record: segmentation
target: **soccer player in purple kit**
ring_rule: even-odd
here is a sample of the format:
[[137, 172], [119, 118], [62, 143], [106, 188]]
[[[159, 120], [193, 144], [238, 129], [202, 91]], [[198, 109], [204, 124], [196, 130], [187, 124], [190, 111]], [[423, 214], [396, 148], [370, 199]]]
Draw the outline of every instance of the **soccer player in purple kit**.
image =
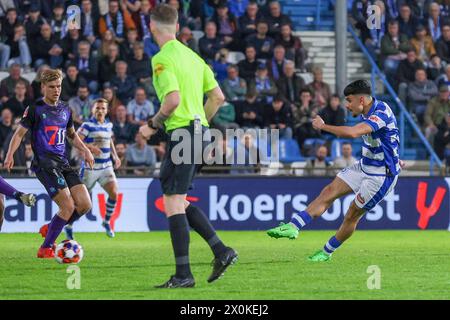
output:
[[71, 110], [66, 104], [59, 100], [61, 89], [62, 75], [61, 71], [49, 69], [43, 72], [41, 78], [41, 87], [44, 93], [44, 97], [36, 101], [36, 106], [29, 106], [25, 111], [20, 124], [13, 136], [4, 163], [5, 168], [9, 170], [14, 166], [13, 156], [27, 132], [31, 131], [31, 142], [34, 154], [32, 166], [36, 176], [43, 185], [52, 199], [59, 206], [59, 211], [52, 219], [50, 223], [41, 227], [39, 232], [45, 239], [37, 254], [37, 258], [54, 258], [54, 243], [66, 224], [74, 222], [90, 210], [92, 206], [89, 194], [85, 186], [81, 181], [77, 172], [70, 167], [66, 154], [66, 136], [85, 158], [85, 162], [92, 168], [94, 163], [94, 159], [90, 151], [80, 139], [74, 129]]
[[5, 207], [4, 200], [5, 202], [4, 195], [13, 198], [22, 203], [28, 206], [34, 206], [36, 199], [35, 194], [26, 194], [17, 190], [9, 184], [0, 176], [0, 232], [2, 227], [4, 219], [4, 211]]

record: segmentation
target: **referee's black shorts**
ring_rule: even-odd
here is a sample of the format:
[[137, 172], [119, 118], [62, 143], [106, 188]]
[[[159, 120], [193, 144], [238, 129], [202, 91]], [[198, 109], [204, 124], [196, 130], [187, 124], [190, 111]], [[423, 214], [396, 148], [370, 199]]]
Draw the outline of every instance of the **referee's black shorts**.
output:
[[[210, 142], [205, 139], [197, 140], [198, 141], [202, 141], [198, 146], [196, 150], [194, 150], [194, 139], [198, 139], [198, 132], [196, 138], [194, 132], [194, 124], [176, 129], [168, 133], [169, 137], [166, 148], [166, 152], [160, 168], [160, 180], [163, 193], [165, 195], [186, 194], [192, 187], [192, 182], [196, 173], [200, 170], [203, 164], [203, 151]], [[172, 152], [179, 143], [183, 143], [182, 138], [178, 141], [173, 141], [172, 137], [175, 135], [180, 134], [179, 130], [184, 130], [189, 133], [191, 153], [190, 160], [179, 164], [174, 164], [174, 159], [183, 155], [183, 152], [179, 152], [177, 148], [172, 156]], [[207, 137], [209, 128], [203, 126], [201, 135]]]

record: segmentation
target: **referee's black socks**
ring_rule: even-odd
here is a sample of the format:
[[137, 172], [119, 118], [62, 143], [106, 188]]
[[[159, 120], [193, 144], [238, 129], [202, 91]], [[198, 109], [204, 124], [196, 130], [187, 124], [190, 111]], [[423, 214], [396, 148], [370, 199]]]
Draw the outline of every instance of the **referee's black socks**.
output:
[[186, 214], [176, 214], [168, 218], [171, 237], [176, 263], [176, 272], [175, 277], [180, 278], [185, 278], [192, 277], [189, 261], [189, 246], [190, 238], [189, 231], [190, 233], [187, 217], [186, 219]]
[[216, 232], [208, 219], [201, 209], [191, 204], [186, 208], [186, 215], [190, 226], [208, 243], [211, 248], [216, 258], [226, 251], [226, 247], [216, 234]]

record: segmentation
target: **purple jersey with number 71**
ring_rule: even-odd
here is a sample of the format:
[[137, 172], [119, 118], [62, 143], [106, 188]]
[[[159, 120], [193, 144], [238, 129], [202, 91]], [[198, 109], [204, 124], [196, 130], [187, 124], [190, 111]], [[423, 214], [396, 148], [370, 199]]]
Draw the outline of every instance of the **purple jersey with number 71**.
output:
[[33, 167], [37, 166], [44, 167], [54, 167], [54, 161], [61, 163], [68, 163], [66, 152], [66, 130], [73, 127], [72, 112], [70, 108], [64, 103], [59, 100], [56, 106], [52, 106], [47, 104], [41, 99], [36, 102], [36, 105], [27, 107], [24, 113], [20, 124], [30, 131], [32, 148], [34, 153]]

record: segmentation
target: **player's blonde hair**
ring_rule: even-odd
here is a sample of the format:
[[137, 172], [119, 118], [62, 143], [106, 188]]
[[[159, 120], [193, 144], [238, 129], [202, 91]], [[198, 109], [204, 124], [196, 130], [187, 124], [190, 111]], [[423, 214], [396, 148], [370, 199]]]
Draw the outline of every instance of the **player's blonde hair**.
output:
[[44, 70], [41, 75], [40, 78], [41, 83], [45, 85], [46, 84], [52, 81], [58, 80], [58, 79], [62, 80], [63, 76], [61, 70], [57, 69], [47, 69], [49, 70]]
[[152, 10], [150, 19], [154, 22], [158, 31], [162, 33], [175, 34], [177, 31], [178, 14], [177, 10], [169, 5], [165, 4], [158, 5]]

